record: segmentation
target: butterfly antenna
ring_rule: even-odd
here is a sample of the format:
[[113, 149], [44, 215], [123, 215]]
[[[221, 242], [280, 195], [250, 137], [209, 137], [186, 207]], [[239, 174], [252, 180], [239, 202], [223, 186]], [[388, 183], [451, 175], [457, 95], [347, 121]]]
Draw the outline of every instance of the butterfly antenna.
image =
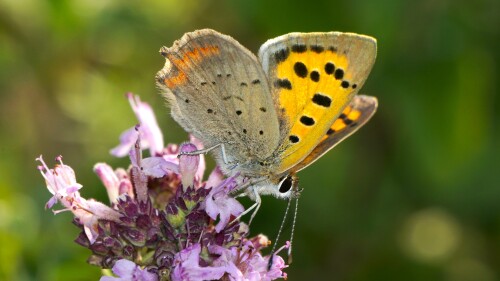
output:
[[274, 255], [276, 248], [277, 244], [278, 246], [278, 241], [280, 237], [282, 231], [287, 218], [291, 203], [292, 199], [291, 195], [290, 197], [287, 204], [287, 205], [280, 227], [270, 254], [270, 256], [267, 269], [270, 270], [273, 263]]
[[292, 225], [290, 240], [290, 244], [288, 250], [288, 264], [291, 264], [292, 262], [292, 247], [293, 239], [295, 228], [298, 211], [298, 209], [299, 197], [296, 197], [295, 202], [295, 207]]

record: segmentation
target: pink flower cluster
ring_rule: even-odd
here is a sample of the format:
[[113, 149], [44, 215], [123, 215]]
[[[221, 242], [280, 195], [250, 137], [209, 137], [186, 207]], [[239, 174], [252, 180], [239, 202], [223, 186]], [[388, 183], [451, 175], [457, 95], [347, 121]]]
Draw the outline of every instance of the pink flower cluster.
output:
[[[77, 182], [73, 169], [62, 162], [62, 157], [57, 157], [58, 164], [51, 170], [40, 156], [37, 160], [41, 163], [39, 169], [46, 182], [49, 192], [53, 195], [46, 204], [46, 208], [53, 208], [58, 201], [65, 208], [53, 212], [70, 211], [74, 214], [75, 222], [83, 231], [75, 241], [93, 251], [89, 263], [105, 268], [111, 268], [115, 276], [103, 276], [100, 281], [125, 280], [273, 280], [287, 277], [283, 270], [287, 266], [279, 255], [263, 256], [259, 251], [271, 243], [264, 235], [248, 238], [248, 225], [235, 219], [244, 211], [244, 207], [229, 194], [238, 188], [239, 182], [233, 177], [225, 178], [217, 167], [204, 182], [205, 161], [202, 155], [190, 156], [184, 155], [178, 158], [179, 152], [191, 152], [202, 148], [202, 144], [194, 138], [180, 146], [171, 144], [163, 147], [163, 137], [150, 106], [143, 102], [136, 96], [128, 93], [128, 98], [140, 124], [124, 132], [120, 137], [121, 143], [110, 152], [119, 157], [129, 154], [131, 167], [114, 169], [105, 163], [97, 163], [93, 169], [105, 186], [111, 206], [80, 196], [82, 185]], [[149, 149], [150, 157], [142, 158], [142, 149]], [[288, 243], [281, 248], [290, 247]]]

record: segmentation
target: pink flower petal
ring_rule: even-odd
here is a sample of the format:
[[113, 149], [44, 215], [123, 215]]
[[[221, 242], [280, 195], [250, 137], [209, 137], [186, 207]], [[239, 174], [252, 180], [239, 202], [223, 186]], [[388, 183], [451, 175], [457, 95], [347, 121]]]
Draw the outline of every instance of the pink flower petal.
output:
[[121, 259], [116, 262], [112, 269], [113, 273], [119, 277], [104, 276], [100, 278], [100, 281], [157, 281], [158, 279], [157, 275], [149, 272], [146, 270], [141, 268], [133, 262], [125, 259]]
[[98, 176], [101, 180], [106, 188], [109, 199], [111, 203], [115, 203], [119, 195], [120, 181], [115, 173], [112, 168], [108, 164], [104, 163], [98, 163], [94, 165], [94, 171]]
[[186, 281], [209, 280], [219, 280], [223, 276], [225, 272], [225, 268], [221, 267], [201, 267], [199, 264], [200, 258], [201, 248], [200, 244], [196, 243], [176, 254], [174, 261], [174, 267], [171, 274], [171, 281]]
[[179, 167], [177, 164], [170, 162], [166, 160], [162, 157], [147, 157], [149, 158], [142, 159], [141, 163], [143, 171], [146, 175], [151, 176], [158, 178], [162, 177], [166, 175], [170, 172], [179, 174]]
[[139, 97], [129, 93], [127, 96], [129, 100], [131, 106], [135, 114], [141, 125], [140, 130], [142, 139], [147, 142], [147, 146], [140, 146], [143, 148], [150, 148], [150, 155], [153, 156], [161, 152], [164, 147], [163, 136], [157, 122], [156, 118], [152, 109], [147, 103], [141, 101]]
[[137, 139], [137, 132], [136, 127], [133, 127], [128, 129], [121, 134], [119, 138], [120, 142], [116, 147], [110, 150], [110, 154], [116, 157], [123, 157], [128, 155], [130, 150], [132, 149]]
[[[195, 178], [195, 180], [199, 183], [202, 181], [206, 167], [205, 159], [203, 154], [200, 154], [199, 157], [199, 163]], [[190, 142], [196, 146], [197, 150], [200, 150], [204, 148], [204, 146], [202, 142], [192, 135], [190, 134], [189, 139], [190, 137]]]
[[206, 182], [205, 186], [206, 188], [210, 188], [214, 187], [218, 185], [223, 181], [224, 177], [224, 175], [221, 170], [218, 166], [216, 166], [209, 176], [208, 180]]
[[236, 216], [240, 214], [244, 211], [244, 207], [235, 199], [227, 194], [230, 189], [226, 187], [234, 183], [234, 178], [228, 178], [217, 186], [212, 188], [205, 200], [205, 210], [210, 217], [215, 220], [219, 215], [219, 221], [215, 228], [216, 231], [219, 232], [227, 225], [230, 219], [231, 215]]
[[137, 265], [133, 262], [129, 260], [123, 259], [121, 259], [116, 262], [112, 269], [113, 273], [119, 276], [123, 277], [128, 276], [132, 276], [133, 273]]
[[[200, 155], [181, 155], [179, 159], [179, 170], [182, 177], [182, 183], [184, 190], [188, 187], [193, 185], [196, 173], [197, 173], [198, 167], [200, 160]], [[185, 143], [181, 145], [180, 152], [190, 152], [197, 151], [197, 147], [193, 144], [189, 143]]]

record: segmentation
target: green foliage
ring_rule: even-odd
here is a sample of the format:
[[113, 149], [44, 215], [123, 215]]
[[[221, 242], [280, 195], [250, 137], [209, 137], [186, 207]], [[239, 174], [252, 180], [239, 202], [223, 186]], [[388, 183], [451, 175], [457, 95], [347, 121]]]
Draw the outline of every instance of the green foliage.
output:
[[[108, 152], [118, 141], [119, 133], [137, 123], [123, 94], [131, 90], [153, 105], [167, 142], [183, 142], [187, 137], [170, 117], [154, 84], [154, 77], [165, 61], [157, 52], [162, 45], [169, 46], [185, 32], [208, 27], [230, 35], [255, 52], [265, 40], [293, 31], [347, 31], [371, 35], [378, 39], [379, 55], [371, 75], [361, 92], [379, 97], [380, 107], [374, 118], [356, 134], [299, 175], [303, 189], [294, 244], [294, 262], [288, 272], [289, 280], [416, 280], [491, 281], [500, 279], [500, 155], [499, 98], [500, 2], [495, 0], [459, 1], [331, 1], [221, 1], [168, 0], [130, 1], [5, 0], [0, 3], [0, 240], [0, 280], [98, 280], [100, 270], [84, 263], [90, 253], [71, 242], [79, 231], [71, 223], [71, 214], [55, 216], [43, 209], [49, 195], [36, 168], [35, 157], [42, 153], [47, 161], [62, 153], [65, 162], [75, 169], [78, 181], [85, 186], [81, 194], [106, 202], [106, 192], [92, 172], [93, 163], [104, 161], [116, 167], [127, 165], [127, 159], [113, 159]], [[274, 237], [286, 204], [273, 198], [266, 198], [252, 228]]]

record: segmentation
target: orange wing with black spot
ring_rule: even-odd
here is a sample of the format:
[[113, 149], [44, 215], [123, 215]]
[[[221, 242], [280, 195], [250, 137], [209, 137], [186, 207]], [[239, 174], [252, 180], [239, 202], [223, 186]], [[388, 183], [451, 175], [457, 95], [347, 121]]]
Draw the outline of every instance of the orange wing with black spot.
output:
[[375, 113], [378, 105], [378, 100], [374, 97], [358, 95], [353, 98], [350, 104], [346, 107], [327, 132], [320, 142], [306, 158], [292, 168], [289, 172], [298, 172], [311, 164], [343, 140], [351, 135], [366, 123]]
[[280, 145], [277, 151], [281, 159], [277, 173], [288, 171], [307, 157], [317, 146], [335, 121], [363, 85], [374, 63], [376, 55], [376, 39], [366, 36], [348, 33], [331, 32], [327, 33], [291, 33], [268, 41], [260, 49], [259, 56], [264, 69], [268, 76], [273, 98], [278, 106], [278, 113], [284, 121], [280, 129]]

